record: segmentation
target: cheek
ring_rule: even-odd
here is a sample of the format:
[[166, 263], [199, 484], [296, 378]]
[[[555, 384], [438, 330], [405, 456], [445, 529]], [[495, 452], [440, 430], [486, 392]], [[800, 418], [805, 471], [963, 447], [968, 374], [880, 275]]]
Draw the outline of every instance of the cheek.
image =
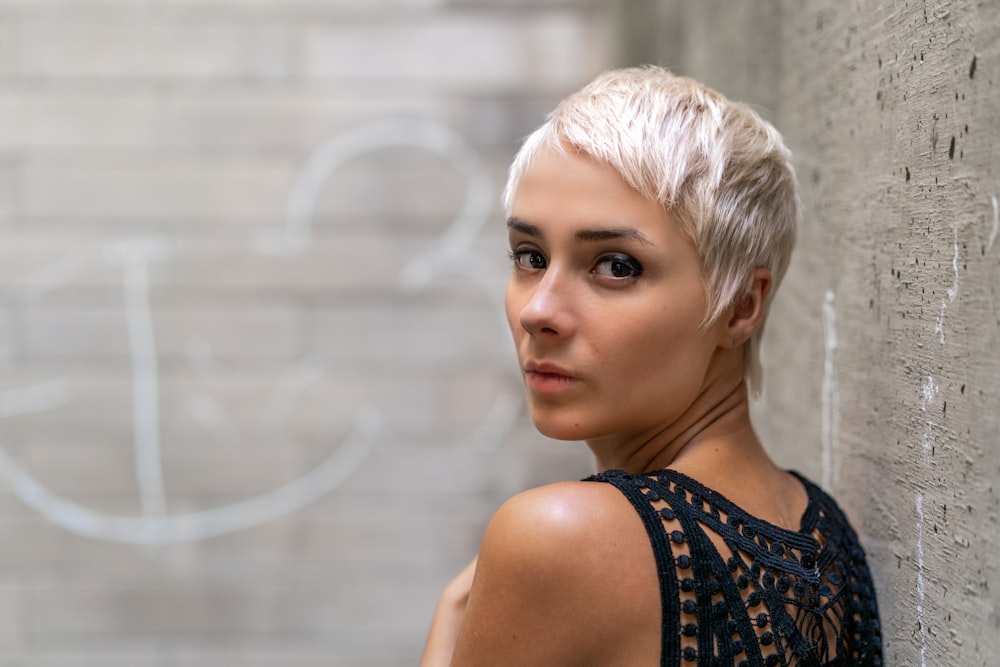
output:
[[672, 384], [676, 380], [687, 382], [697, 379], [692, 377], [706, 364], [709, 351], [707, 343], [693, 309], [664, 309], [654, 318], [647, 318], [608, 342], [617, 347], [625, 358], [618, 360], [635, 382], [659, 384], [666, 383]]

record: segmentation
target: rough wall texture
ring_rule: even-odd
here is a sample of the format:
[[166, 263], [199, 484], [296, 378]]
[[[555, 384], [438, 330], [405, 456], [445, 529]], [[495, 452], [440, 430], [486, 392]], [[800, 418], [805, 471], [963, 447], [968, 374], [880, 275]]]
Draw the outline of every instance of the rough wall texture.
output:
[[[894, 665], [994, 665], [999, 650], [998, 586], [1000, 434], [1000, 311], [1000, 246], [996, 245], [1000, 188], [1000, 9], [995, 2], [815, 3], [806, 11], [785, 14], [785, 61], [799, 64], [783, 76], [781, 117], [799, 154], [807, 216], [800, 257], [790, 281], [802, 280], [783, 310], [824, 312], [819, 324], [788, 332], [784, 345], [807, 342], [827, 360], [822, 370], [820, 424], [824, 480], [840, 493], [866, 535], [880, 582], [888, 659]], [[775, 395], [771, 410], [789, 415], [801, 397]], [[795, 376], [785, 371], [785, 383], [791, 388]]]
[[775, 306], [765, 353], [766, 393], [756, 410], [760, 430], [779, 459], [810, 474], [837, 494], [867, 542], [879, 591], [889, 665], [993, 665], [1000, 654], [998, 568], [1000, 564], [1000, 353], [1000, 212], [1000, 5], [994, 2], [816, 2], [685, 3], [658, 2], [656, 17], [664, 27], [682, 21], [686, 29], [662, 30], [667, 39], [651, 39], [648, 25], [632, 33], [632, 58], [657, 60], [703, 79], [732, 96], [761, 106], [784, 133], [797, 159], [805, 216], [797, 253]]

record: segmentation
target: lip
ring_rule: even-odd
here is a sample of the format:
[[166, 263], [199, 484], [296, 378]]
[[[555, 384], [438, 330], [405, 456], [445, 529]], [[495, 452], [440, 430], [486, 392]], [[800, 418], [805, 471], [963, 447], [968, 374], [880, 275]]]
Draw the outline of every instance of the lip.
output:
[[524, 365], [525, 380], [528, 387], [535, 391], [546, 393], [561, 391], [569, 388], [580, 380], [568, 370], [552, 363], [543, 361], [527, 360]]

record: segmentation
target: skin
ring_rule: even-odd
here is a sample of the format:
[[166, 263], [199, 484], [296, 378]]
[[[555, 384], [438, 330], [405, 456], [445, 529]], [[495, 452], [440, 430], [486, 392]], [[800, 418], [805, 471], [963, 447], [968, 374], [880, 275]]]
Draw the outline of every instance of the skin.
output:
[[[708, 305], [697, 248], [668, 212], [630, 187], [608, 166], [568, 147], [564, 153], [544, 148], [526, 171], [517, 191], [508, 225], [513, 266], [506, 297], [506, 310], [523, 376], [528, 405], [537, 428], [551, 438], [586, 441], [600, 470], [651, 471], [669, 467], [694, 477], [757, 516], [784, 528], [797, 529], [808, 499], [800, 483], [769, 460], [751, 425], [743, 362], [743, 346], [762, 321], [763, 306], [772, 283], [768, 269], [756, 269], [747, 295], [712, 324], [701, 324]], [[640, 665], [659, 664], [661, 608], [655, 563], [645, 530], [630, 503], [611, 485], [566, 481], [523, 492], [504, 504], [489, 523], [478, 558], [449, 588], [438, 607], [422, 665]]]

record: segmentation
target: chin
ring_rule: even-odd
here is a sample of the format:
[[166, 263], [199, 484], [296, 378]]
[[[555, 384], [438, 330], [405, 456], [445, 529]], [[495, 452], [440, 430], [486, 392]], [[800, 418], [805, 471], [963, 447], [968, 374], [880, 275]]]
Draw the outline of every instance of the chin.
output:
[[552, 439], [564, 441], [581, 441], [586, 440], [594, 436], [594, 429], [584, 421], [571, 415], [553, 415], [538, 411], [532, 411], [532, 420], [537, 430], [543, 435]]

